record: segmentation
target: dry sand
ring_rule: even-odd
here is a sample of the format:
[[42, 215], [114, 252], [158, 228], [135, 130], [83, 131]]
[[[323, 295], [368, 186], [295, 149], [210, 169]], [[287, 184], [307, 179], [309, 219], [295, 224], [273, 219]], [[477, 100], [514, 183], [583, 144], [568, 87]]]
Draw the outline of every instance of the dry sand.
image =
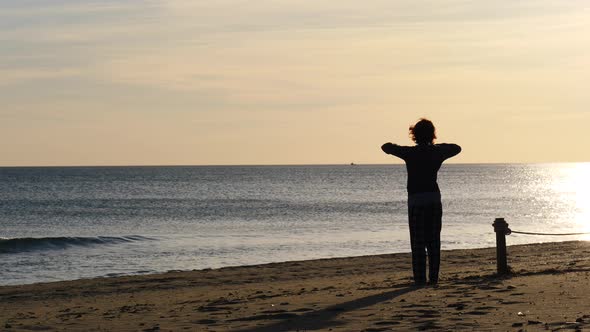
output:
[[410, 254], [398, 254], [282, 263], [186, 272], [172, 272], [156, 275], [95, 279], [17, 286], [0, 287], [0, 330], [11, 331], [184, 331], [405, 331], [424, 330], [447, 331], [463, 330], [486, 331], [590, 330], [590, 242], [562, 242], [509, 247], [509, 262], [514, 272], [510, 277], [495, 278], [495, 249], [457, 250], [443, 252], [440, 284], [438, 288], [427, 287], [418, 289], [411, 287]]

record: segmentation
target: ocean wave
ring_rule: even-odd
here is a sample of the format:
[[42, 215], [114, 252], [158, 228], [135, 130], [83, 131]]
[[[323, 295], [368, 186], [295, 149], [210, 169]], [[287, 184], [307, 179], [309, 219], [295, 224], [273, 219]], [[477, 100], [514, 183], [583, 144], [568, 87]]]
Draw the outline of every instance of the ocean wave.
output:
[[135, 218], [146, 220], [157, 218], [172, 218], [186, 220], [205, 220], [235, 218], [241, 218], [246, 220], [257, 219], [269, 219], [290, 217], [296, 219], [313, 219], [324, 218], [328, 215], [340, 214], [389, 214], [400, 209], [406, 211], [406, 200], [403, 196], [392, 200], [381, 199], [362, 201], [347, 200], [339, 201], [333, 201], [325, 198], [309, 201], [302, 198], [293, 199], [259, 198], [255, 199], [247, 198], [177, 198], [173, 199], [165, 198], [144, 199], [140, 198], [116, 199], [73, 199], [69, 200], [55, 199], [38, 200], [20, 199], [1, 200], [0, 219], [18, 218], [23, 215], [50, 220], [68, 218], [100, 220], [115, 218], [129, 220]]
[[34, 238], [30, 237], [24, 238], [0, 238], [0, 254], [11, 254], [25, 252], [66, 249], [72, 247], [85, 247], [103, 245], [110, 245], [133, 242], [152, 240], [155, 239], [137, 235], [132, 235], [130, 236], [113, 237], [109, 236], [85, 237], [50, 237]]

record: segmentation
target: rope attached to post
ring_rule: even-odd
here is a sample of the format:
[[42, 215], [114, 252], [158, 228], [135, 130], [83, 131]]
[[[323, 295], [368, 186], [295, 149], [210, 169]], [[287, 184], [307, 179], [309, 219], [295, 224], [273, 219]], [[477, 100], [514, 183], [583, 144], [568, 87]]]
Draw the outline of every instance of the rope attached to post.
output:
[[590, 234], [590, 232], [568, 233], [542, 233], [532, 232], [512, 231], [508, 226], [510, 225], [502, 218], [496, 218], [493, 224], [494, 230], [496, 234], [496, 241], [497, 273], [500, 277], [509, 273], [510, 273], [510, 269], [507, 263], [507, 258], [506, 235], [509, 235], [513, 233], [518, 234], [532, 235], [551, 236], [561, 236], [584, 235]]
[[511, 230], [510, 232], [512, 233], [521, 234], [532, 235], [551, 236], [563, 236], [582, 235], [586, 235], [590, 234], [590, 232], [574, 233], [543, 233], [529, 232], [515, 231]]

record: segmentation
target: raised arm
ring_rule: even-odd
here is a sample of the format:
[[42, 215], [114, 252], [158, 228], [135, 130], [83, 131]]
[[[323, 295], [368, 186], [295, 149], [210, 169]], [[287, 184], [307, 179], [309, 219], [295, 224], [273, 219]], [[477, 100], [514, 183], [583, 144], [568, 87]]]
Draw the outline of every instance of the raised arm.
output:
[[444, 159], [447, 159], [452, 157], [460, 153], [462, 150], [460, 146], [456, 144], [452, 144], [443, 143], [439, 144], [435, 145], [440, 148]]
[[408, 150], [409, 147], [405, 146], [399, 146], [399, 145], [389, 142], [382, 145], [381, 148], [386, 154], [390, 154], [398, 157], [405, 160]]

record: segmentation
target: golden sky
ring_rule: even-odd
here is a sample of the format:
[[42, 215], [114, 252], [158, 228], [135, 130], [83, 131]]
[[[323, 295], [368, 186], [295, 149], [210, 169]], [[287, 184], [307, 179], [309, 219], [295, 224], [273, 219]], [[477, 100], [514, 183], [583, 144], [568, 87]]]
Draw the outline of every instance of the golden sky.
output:
[[590, 2], [579, 0], [470, 1], [466, 0], [397, 1], [301, 0], [178, 0], [160, 1], [4, 0], [0, 14], [0, 166], [29, 165], [139, 165], [389, 163], [398, 161], [382, 153], [378, 147], [387, 141], [408, 145], [407, 126], [421, 117], [429, 117], [438, 128], [439, 142], [455, 142], [464, 148], [453, 163], [590, 161], [587, 132], [590, 118]]

